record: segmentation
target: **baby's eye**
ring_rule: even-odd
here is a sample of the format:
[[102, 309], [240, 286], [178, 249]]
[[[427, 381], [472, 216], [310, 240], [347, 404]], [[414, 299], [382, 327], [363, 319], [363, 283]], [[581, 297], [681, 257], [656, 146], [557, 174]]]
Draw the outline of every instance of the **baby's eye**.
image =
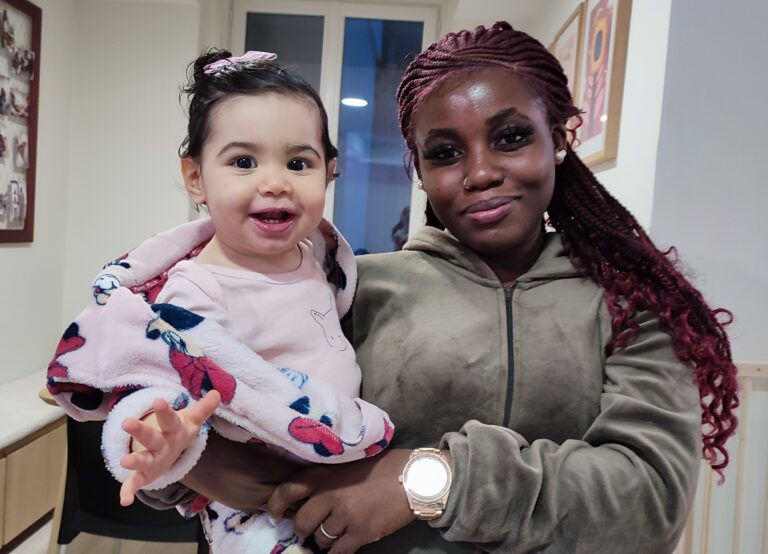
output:
[[287, 168], [292, 171], [302, 171], [306, 170], [310, 168], [310, 164], [305, 160], [299, 159], [295, 159], [288, 162]]
[[234, 160], [234, 165], [239, 169], [252, 169], [256, 167], [255, 160], [249, 157], [239, 157]]

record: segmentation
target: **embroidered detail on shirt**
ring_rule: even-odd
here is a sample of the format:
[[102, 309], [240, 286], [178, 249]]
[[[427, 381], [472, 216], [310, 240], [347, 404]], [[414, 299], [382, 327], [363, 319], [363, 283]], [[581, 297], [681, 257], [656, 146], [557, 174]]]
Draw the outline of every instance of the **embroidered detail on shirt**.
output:
[[334, 300], [331, 294], [331, 305], [324, 313], [316, 310], [310, 310], [311, 315], [314, 320], [322, 329], [327, 343], [334, 349], [341, 352], [346, 351], [349, 346], [349, 344], [342, 332], [339, 320], [334, 313], [331, 317], [327, 317], [333, 310], [333, 306]]

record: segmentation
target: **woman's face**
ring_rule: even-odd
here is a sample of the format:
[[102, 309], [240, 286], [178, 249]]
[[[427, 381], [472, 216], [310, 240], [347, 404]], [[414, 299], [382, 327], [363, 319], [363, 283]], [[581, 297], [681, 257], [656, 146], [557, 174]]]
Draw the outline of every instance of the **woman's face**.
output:
[[555, 151], [566, 146], [563, 126], [549, 124], [543, 103], [513, 74], [499, 69], [484, 69], [460, 75], [445, 82], [424, 100], [413, 119], [416, 147], [416, 166], [433, 209], [440, 220], [460, 241], [482, 255], [512, 254], [517, 250], [533, 245], [541, 238], [542, 218], [551, 200], [555, 179]]

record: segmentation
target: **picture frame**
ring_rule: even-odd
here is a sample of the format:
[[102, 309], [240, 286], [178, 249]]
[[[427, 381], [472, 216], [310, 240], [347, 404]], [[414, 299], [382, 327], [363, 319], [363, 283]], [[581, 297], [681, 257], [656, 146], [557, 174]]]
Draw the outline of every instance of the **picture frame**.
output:
[[27, 0], [0, 0], [0, 243], [32, 243], [34, 236], [34, 221], [39, 85], [42, 9]]
[[585, 0], [584, 5], [584, 29], [579, 82], [580, 89], [575, 104], [584, 111], [582, 124], [577, 131], [576, 151], [585, 163], [591, 166], [615, 159], [618, 153], [619, 135], [632, 0]]
[[575, 102], [578, 97], [581, 64], [582, 60], [584, 25], [584, 2], [581, 2], [574, 10], [555, 35], [548, 49], [559, 61], [568, 79], [569, 87]]

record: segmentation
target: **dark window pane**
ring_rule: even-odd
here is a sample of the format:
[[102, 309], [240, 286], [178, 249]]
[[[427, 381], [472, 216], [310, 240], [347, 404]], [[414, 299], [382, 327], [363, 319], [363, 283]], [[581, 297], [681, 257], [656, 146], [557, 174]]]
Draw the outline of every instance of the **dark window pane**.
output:
[[272, 52], [278, 55], [277, 63], [298, 73], [318, 91], [320, 86], [321, 64], [324, 20], [322, 16], [310, 16], [256, 13], [250, 12], [247, 18], [245, 51], [254, 50]]
[[[397, 124], [396, 88], [407, 65], [422, 48], [423, 23], [372, 19], [346, 18], [339, 126], [340, 167], [341, 177], [337, 180], [334, 203], [334, 221], [355, 250], [381, 252], [399, 249], [407, 236], [408, 211], [411, 199], [411, 184], [404, 167], [406, 149]], [[364, 107], [345, 105], [355, 99], [367, 102]]]

